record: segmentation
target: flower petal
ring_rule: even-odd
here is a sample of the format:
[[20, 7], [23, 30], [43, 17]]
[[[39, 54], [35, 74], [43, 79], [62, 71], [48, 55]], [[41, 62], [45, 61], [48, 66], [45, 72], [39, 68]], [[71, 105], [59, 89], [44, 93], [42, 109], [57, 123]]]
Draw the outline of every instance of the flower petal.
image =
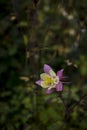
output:
[[54, 88], [50, 89], [47, 88], [46, 91], [47, 94], [50, 94], [54, 92], [56, 90]]
[[36, 84], [41, 86], [41, 84], [42, 80], [38, 80], [37, 82], [36, 80]]
[[50, 73], [48, 72], [52, 69], [49, 65], [45, 64], [44, 65], [44, 72], [48, 74]]
[[52, 77], [56, 77], [56, 73], [51, 69], [49, 72], [50, 76]]
[[45, 80], [51, 77], [47, 74], [45, 73], [41, 73], [43, 74], [40, 74], [40, 78], [43, 80]]
[[57, 92], [58, 91], [62, 91], [62, 82], [59, 82], [56, 87]]
[[61, 69], [61, 70], [57, 72], [57, 75], [59, 78], [61, 80], [63, 76], [63, 73], [64, 69]]
[[41, 87], [46, 88], [50, 87], [45, 83], [47, 82], [43, 81], [41, 83]]

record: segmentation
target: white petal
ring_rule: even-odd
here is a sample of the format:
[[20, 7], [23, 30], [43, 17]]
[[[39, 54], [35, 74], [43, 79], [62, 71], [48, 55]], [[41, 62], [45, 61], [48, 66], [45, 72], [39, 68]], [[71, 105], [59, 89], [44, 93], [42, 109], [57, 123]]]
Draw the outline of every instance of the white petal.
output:
[[56, 77], [56, 73], [51, 69], [49, 72], [50, 76], [52, 77]]
[[41, 76], [39, 77], [43, 80], [46, 80], [47, 78], [51, 78], [50, 77], [48, 74], [44, 73], [43, 73], [39, 75]]
[[42, 80], [41, 85], [43, 88], [48, 88], [49, 86], [43, 81]]

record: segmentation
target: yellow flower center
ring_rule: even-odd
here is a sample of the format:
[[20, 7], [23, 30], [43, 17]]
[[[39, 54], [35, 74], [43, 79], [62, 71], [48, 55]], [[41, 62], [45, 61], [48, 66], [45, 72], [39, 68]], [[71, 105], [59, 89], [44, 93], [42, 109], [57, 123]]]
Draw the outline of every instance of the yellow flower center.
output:
[[50, 85], [54, 83], [54, 80], [50, 77], [48, 78], [44, 81], [47, 85]]
[[42, 87], [45, 88], [50, 88], [48, 89], [52, 88], [55, 88], [59, 81], [58, 75], [57, 77], [55, 73], [55, 75], [51, 75], [51, 76], [45, 73], [43, 73], [40, 75], [42, 80], [43, 80], [41, 84]]

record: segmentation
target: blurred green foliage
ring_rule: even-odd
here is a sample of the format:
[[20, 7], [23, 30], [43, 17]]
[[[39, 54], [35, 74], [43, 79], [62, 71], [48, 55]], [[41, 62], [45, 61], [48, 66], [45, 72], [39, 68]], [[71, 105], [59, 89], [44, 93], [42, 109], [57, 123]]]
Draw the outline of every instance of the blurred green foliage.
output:
[[[87, 130], [87, 95], [82, 99], [83, 95], [87, 93], [87, 44], [86, 46], [87, 40], [87, 0], [80, 1], [78, 0], [42, 0], [14, 0], [8, 1], [4, 0], [0, 0], [0, 129], [3, 130], [64, 130]], [[53, 67], [55, 71], [59, 70], [61, 68], [65, 68], [65, 74], [69, 76], [69, 80], [72, 81], [72, 86], [64, 86], [63, 96], [65, 101], [68, 103], [68, 107], [80, 101], [80, 104], [74, 107], [73, 111], [68, 113], [68, 119], [64, 119], [64, 115], [65, 109], [60, 99], [58, 97], [56, 92], [50, 95], [46, 95], [44, 90], [39, 87], [35, 85], [35, 81], [38, 79], [39, 75], [43, 70], [43, 65], [46, 63]], [[70, 92], [68, 96], [69, 90]]]

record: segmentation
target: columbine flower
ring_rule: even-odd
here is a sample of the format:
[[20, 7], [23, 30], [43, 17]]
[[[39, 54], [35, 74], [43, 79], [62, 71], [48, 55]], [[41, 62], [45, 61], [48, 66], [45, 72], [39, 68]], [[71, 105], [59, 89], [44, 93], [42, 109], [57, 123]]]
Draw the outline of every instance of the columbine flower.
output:
[[49, 65], [45, 64], [44, 67], [44, 73], [40, 74], [40, 80], [36, 81], [36, 84], [40, 85], [42, 88], [46, 88], [46, 93], [50, 94], [51, 93], [56, 90], [57, 91], [62, 91], [63, 87], [62, 89], [63, 86], [63, 83], [67, 83], [62, 81], [65, 77], [64, 75], [63, 77], [63, 73], [64, 69], [59, 70], [57, 73], [57, 75]]

